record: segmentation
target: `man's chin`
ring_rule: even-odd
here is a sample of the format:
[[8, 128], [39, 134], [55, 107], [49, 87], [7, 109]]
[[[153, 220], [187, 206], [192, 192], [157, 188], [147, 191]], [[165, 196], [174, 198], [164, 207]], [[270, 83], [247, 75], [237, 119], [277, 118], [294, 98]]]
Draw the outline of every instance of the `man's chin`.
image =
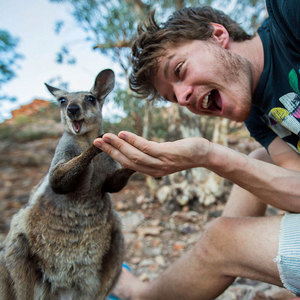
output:
[[236, 115], [234, 119], [233, 120], [237, 122], [243, 122], [247, 120], [250, 114], [250, 110], [251, 112], [250, 108], [249, 110], [241, 112], [240, 114]]

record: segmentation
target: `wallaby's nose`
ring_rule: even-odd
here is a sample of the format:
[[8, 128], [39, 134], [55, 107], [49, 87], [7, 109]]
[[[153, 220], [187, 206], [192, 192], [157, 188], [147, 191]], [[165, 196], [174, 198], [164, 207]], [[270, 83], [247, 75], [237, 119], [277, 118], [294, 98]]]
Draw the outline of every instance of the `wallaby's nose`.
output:
[[72, 119], [78, 117], [80, 112], [80, 107], [76, 104], [70, 104], [72, 105], [68, 106], [67, 111], [68, 116]]

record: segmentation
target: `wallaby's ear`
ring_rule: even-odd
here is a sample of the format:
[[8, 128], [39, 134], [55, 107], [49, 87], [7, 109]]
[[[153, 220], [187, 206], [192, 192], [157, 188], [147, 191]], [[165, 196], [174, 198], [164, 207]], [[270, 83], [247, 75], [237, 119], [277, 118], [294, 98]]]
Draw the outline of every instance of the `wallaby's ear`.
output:
[[113, 90], [115, 83], [115, 77], [114, 72], [110, 69], [105, 69], [98, 74], [95, 80], [94, 86], [91, 90], [91, 91], [95, 96], [96, 94], [97, 99], [103, 99]]
[[59, 97], [66, 94], [67, 92], [65, 91], [51, 86], [46, 83], [44, 83], [47, 88], [51, 94], [55, 96], [55, 97]]

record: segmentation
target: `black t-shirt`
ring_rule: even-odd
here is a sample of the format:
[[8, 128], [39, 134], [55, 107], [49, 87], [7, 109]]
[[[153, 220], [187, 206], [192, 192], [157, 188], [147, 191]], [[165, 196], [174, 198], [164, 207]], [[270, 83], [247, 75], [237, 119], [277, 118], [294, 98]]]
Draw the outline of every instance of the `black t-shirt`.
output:
[[278, 136], [288, 143], [293, 149], [300, 153], [300, 50], [300, 0], [267, 0], [266, 2], [269, 16], [258, 30], [258, 33], [263, 43], [264, 55], [264, 68], [253, 97], [253, 106], [249, 117], [245, 123], [251, 135], [266, 148]]

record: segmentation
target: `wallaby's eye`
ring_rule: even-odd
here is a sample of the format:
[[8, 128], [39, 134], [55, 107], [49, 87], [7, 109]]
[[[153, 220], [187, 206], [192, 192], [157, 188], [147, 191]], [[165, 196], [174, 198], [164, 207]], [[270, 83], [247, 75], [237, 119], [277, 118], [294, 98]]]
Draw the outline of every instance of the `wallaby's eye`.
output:
[[92, 103], [95, 103], [96, 102], [96, 98], [94, 96], [90, 95], [88, 97], [87, 95], [87, 100]]
[[66, 103], [67, 101], [68, 100], [64, 97], [62, 97], [58, 99], [59, 103], [62, 105]]

